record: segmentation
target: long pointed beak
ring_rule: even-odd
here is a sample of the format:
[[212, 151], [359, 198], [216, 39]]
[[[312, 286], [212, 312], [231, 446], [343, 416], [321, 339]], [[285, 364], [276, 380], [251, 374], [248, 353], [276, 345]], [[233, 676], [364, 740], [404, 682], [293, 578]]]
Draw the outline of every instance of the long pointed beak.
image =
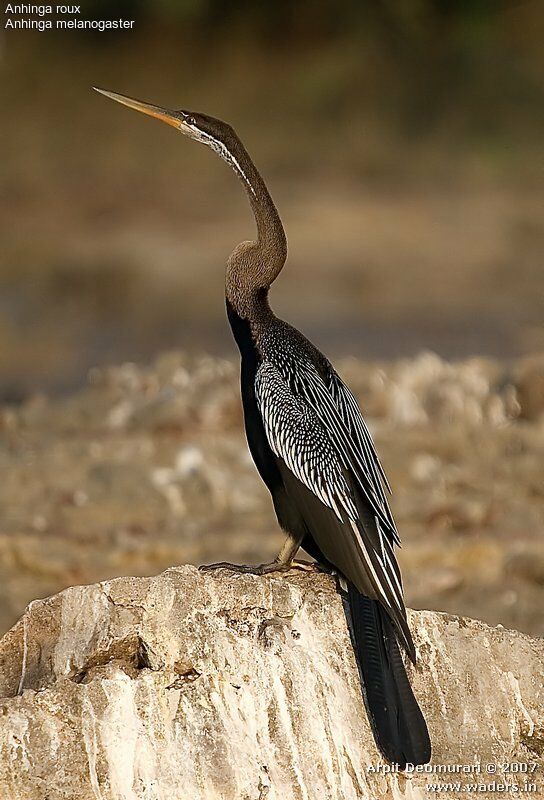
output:
[[95, 87], [92, 87], [95, 91], [121, 104], [140, 112], [160, 120], [178, 129], [183, 128], [183, 119], [180, 112], [173, 111], [154, 105], [142, 102], [135, 99]]

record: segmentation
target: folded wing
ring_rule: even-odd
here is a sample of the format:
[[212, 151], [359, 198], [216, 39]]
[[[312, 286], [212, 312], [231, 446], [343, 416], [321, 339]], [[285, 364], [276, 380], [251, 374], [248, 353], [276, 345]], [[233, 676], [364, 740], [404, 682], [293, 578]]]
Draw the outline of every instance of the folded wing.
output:
[[265, 361], [258, 368], [255, 383], [256, 398], [268, 441], [287, 479], [291, 493], [298, 490], [290, 475], [303, 485], [297, 493], [312, 536], [327, 559], [364, 594], [379, 600], [391, 618], [410, 656], [414, 656], [413, 644], [406, 621], [401, 579], [393, 548], [398, 537], [380, 480], [381, 470], [368, 430], [357, 419], [358, 406], [334, 372], [324, 379], [312, 363], [304, 361], [291, 370], [288, 363], [280, 365]]

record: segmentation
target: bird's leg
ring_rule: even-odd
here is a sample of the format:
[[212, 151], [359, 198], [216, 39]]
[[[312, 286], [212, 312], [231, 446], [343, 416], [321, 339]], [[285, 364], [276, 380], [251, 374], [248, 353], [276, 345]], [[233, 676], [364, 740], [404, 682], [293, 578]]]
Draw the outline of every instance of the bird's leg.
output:
[[240, 573], [262, 575], [271, 573], [288, 571], [292, 566], [294, 557], [300, 546], [303, 536], [295, 538], [290, 535], [288, 535], [280, 551], [274, 560], [271, 562], [259, 565], [246, 565], [234, 564], [227, 562], [220, 562], [208, 565], [204, 565], [200, 567], [200, 571], [209, 571], [223, 568]]

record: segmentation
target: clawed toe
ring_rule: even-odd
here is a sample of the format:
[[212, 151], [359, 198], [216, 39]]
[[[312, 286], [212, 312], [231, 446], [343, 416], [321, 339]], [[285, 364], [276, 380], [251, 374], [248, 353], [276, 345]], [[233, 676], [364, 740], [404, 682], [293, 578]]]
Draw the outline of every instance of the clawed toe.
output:
[[233, 564], [228, 562], [220, 562], [213, 564], [199, 566], [199, 570], [203, 572], [208, 572], [220, 569], [224, 569], [241, 574], [246, 574], [263, 575], [275, 572], [282, 572], [287, 571], [291, 568], [291, 564], [285, 564], [274, 561], [274, 562], [258, 565]]
[[270, 562], [272, 563], [262, 564], [255, 568], [255, 573], [261, 575], [268, 574], [276, 572], [284, 572], [290, 570], [290, 565], [277, 562]]
[[247, 573], [251, 572], [256, 568], [249, 565], [234, 564], [229, 562], [218, 562], [213, 564], [205, 565], [200, 565], [199, 570], [203, 572], [212, 571], [220, 569], [227, 569], [231, 571], [242, 573]]

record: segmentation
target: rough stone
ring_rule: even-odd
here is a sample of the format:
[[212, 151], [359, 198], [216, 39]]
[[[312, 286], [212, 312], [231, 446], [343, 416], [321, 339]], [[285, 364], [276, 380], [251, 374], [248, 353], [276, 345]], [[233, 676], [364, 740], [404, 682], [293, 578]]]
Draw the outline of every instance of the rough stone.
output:
[[[517, 783], [542, 781], [544, 738], [544, 642], [513, 631], [489, 627], [480, 622], [427, 611], [409, 612], [419, 656], [417, 668], [408, 667], [414, 687], [429, 724], [433, 745], [433, 765], [481, 765], [482, 773], [407, 775], [375, 772], [382, 763], [370, 732], [341, 604], [331, 576], [294, 570], [280, 577], [239, 576], [226, 571], [202, 574], [193, 567], [179, 567], [152, 578], [120, 578], [90, 586], [74, 587], [47, 599], [32, 602], [21, 620], [0, 641], [0, 797], [4, 800], [281, 800], [345, 800], [359, 798], [425, 798], [427, 783]], [[537, 764], [535, 774], [504, 774], [502, 764]], [[442, 797], [459, 798], [458, 788], [440, 792]], [[468, 791], [462, 796], [481, 796], [481, 790]], [[496, 767], [496, 774], [485, 773], [488, 763]]]

